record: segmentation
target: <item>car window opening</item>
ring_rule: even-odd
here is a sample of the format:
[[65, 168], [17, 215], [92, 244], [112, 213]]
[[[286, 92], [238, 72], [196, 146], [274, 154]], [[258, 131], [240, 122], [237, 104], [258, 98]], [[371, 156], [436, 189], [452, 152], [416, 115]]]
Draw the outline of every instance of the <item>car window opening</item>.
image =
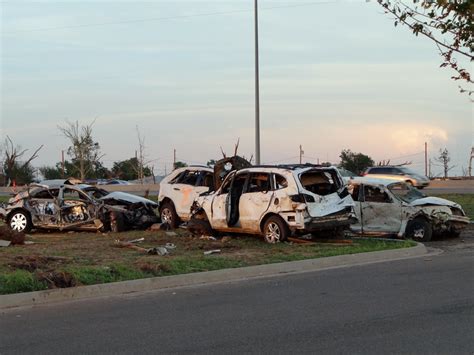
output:
[[312, 170], [304, 173], [300, 175], [300, 180], [303, 186], [306, 190], [318, 195], [325, 196], [337, 192], [338, 185], [333, 177], [329, 172], [321, 171], [316, 171]]
[[391, 200], [387, 193], [380, 188], [381, 187], [368, 186], [364, 186], [364, 193], [365, 201], [368, 202], [385, 203], [389, 203], [392, 201]]

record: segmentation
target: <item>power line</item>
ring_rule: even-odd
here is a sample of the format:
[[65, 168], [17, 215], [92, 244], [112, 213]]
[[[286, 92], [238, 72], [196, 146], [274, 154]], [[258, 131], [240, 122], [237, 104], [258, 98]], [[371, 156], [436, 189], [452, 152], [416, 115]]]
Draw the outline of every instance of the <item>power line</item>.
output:
[[[65, 29], [72, 29], [113, 25], [127, 24], [132, 23], [151, 22], [166, 21], [178, 19], [184, 19], [198, 17], [203, 17], [219, 15], [227, 15], [231, 14], [252, 12], [254, 9], [247, 9], [243, 10], [223, 11], [215, 12], [185, 15], [169, 16], [165, 17], [147, 18], [130, 20], [116, 21], [89, 24], [85, 24], [66, 26], [51, 27], [45, 28], [19, 30], [10, 32], [4, 32], [2, 35], [31, 32], [56, 30]], [[260, 8], [260, 11], [280, 9], [285, 8], [292, 8], [308, 6], [346, 2], [346, 3], [351, 1], [336, 1], [324, 1], [310, 2], [299, 4], [286, 5]]]

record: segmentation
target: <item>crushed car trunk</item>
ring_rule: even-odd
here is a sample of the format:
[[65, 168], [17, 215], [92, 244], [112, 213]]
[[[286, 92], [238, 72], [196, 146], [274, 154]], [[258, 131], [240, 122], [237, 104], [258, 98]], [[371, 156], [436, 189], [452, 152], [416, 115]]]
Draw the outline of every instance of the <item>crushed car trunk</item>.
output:
[[307, 194], [303, 194], [302, 199], [306, 203], [309, 216], [314, 217], [321, 217], [341, 214], [350, 213], [354, 204], [344, 184], [333, 169], [316, 168], [300, 173], [299, 178], [303, 189], [307, 191]]

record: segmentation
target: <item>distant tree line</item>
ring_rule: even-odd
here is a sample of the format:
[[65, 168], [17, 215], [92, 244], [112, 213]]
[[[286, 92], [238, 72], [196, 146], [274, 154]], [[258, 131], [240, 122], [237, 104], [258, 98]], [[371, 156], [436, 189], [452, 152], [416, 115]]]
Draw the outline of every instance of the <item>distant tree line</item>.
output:
[[[145, 157], [145, 151], [144, 140], [137, 128], [139, 148], [134, 157], [114, 162], [111, 169], [104, 167], [100, 159], [104, 156], [100, 151], [100, 144], [93, 139], [92, 132], [93, 123], [81, 127], [77, 121], [73, 123], [68, 122], [63, 126], [57, 127], [69, 141], [70, 145], [67, 150], [68, 159], [63, 162], [58, 162], [53, 166], [42, 166], [37, 170], [31, 165], [32, 161], [38, 157], [38, 153], [43, 146], [38, 147], [32, 154], [27, 154], [28, 149], [23, 149], [8, 136], [0, 147], [0, 157], [2, 162], [0, 166], [0, 184], [4, 186], [27, 184], [33, 182], [38, 170], [45, 179], [56, 179], [74, 177], [82, 180], [89, 179], [106, 179], [115, 178], [125, 180], [141, 180], [145, 177], [154, 176], [153, 167], [148, 166]], [[339, 166], [358, 175], [362, 174], [367, 168], [375, 165], [374, 160], [369, 156], [359, 152], [353, 152], [349, 149], [343, 149], [340, 154], [340, 161]], [[450, 159], [448, 150], [441, 150], [436, 160], [442, 163], [444, 176], [448, 178], [448, 173], [453, 167], [448, 166]], [[174, 169], [187, 166], [185, 162], [177, 161], [174, 165]], [[217, 162], [213, 158], [207, 162], [207, 166], [212, 167]]]

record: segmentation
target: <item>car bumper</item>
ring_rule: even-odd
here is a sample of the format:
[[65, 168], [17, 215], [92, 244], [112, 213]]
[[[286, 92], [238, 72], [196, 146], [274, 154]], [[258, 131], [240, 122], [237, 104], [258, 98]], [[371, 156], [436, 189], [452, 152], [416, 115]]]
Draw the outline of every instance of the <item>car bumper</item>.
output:
[[353, 213], [346, 213], [332, 216], [321, 217], [315, 218], [311, 218], [305, 221], [303, 229], [308, 232], [313, 232], [326, 230], [339, 229], [347, 229], [352, 224], [356, 223], [357, 219]]

